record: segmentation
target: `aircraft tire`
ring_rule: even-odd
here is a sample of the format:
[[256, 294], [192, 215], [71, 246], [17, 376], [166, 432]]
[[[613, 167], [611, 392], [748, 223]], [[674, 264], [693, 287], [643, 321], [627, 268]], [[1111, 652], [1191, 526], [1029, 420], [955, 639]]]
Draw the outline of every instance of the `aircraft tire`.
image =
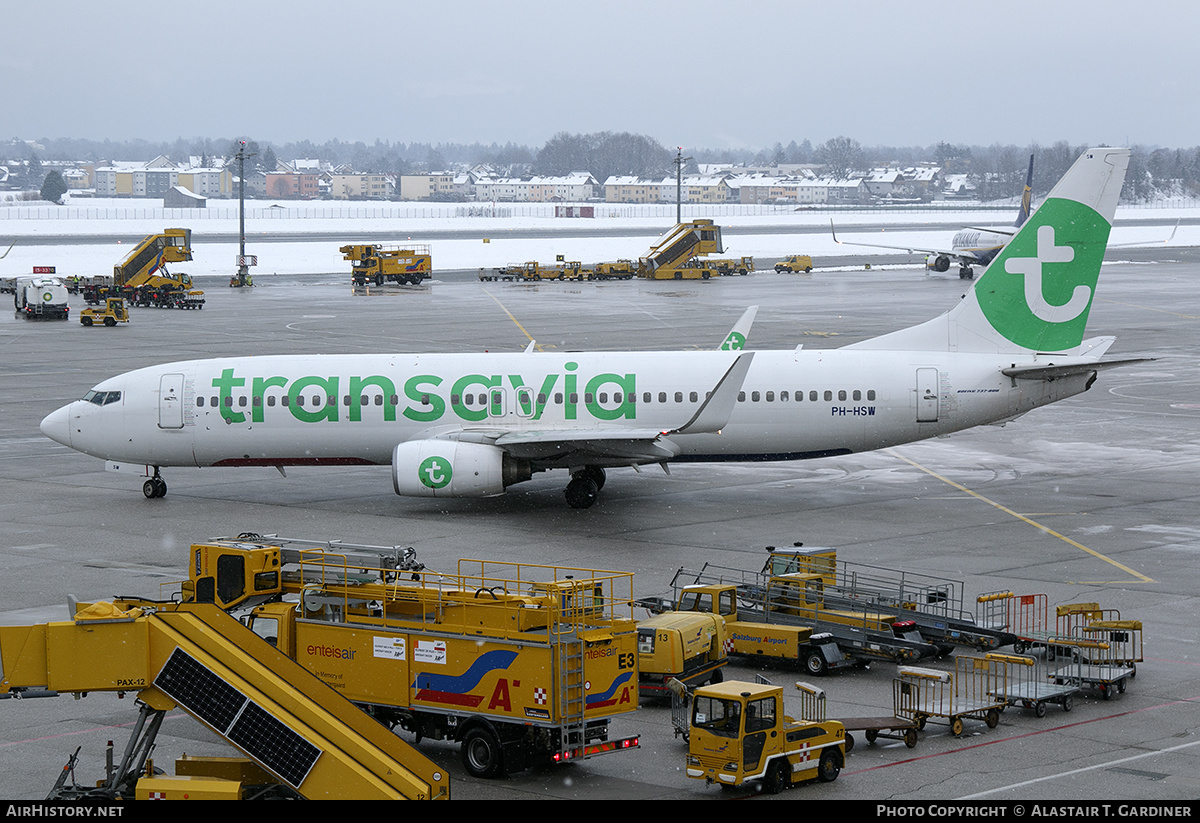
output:
[[582, 509], [588, 508], [594, 504], [598, 496], [597, 484], [589, 477], [578, 474], [568, 483], [564, 493], [568, 504], [571, 508]]
[[598, 491], [603, 489], [606, 481], [606, 474], [603, 468], [595, 466], [588, 466], [576, 473], [576, 476], [581, 476], [586, 477], [594, 482]]

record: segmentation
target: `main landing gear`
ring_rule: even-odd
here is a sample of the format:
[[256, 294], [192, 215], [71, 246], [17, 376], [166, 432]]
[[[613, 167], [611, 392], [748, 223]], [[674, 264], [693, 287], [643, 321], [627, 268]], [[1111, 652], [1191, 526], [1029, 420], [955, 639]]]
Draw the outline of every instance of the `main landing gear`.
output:
[[599, 492], [603, 488], [606, 478], [605, 469], [594, 466], [587, 466], [572, 473], [571, 479], [565, 490], [565, 495], [568, 505], [573, 508], [580, 509], [588, 508], [595, 503]]
[[153, 477], [147, 479], [143, 485], [143, 490], [144, 496], [148, 499], [152, 499], [165, 497], [167, 490], [167, 484], [160, 475], [158, 467], [155, 468]]

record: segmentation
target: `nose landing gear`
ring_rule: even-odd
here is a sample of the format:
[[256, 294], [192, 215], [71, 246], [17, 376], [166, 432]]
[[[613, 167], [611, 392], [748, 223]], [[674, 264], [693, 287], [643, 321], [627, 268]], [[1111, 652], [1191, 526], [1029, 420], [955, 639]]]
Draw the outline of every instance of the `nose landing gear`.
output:
[[152, 499], [165, 497], [167, 490], [167, 484], [161, 477], [157, 466], [153, 476], [145, 481], [143, 485], [143, 490], [144, 496], [148, 499]]

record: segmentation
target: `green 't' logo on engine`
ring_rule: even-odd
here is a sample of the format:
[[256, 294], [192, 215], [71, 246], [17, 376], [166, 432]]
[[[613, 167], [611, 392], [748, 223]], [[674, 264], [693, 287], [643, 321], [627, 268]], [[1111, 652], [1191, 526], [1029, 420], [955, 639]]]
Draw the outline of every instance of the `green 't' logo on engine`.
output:
[[1060, 351], [1078, 346], [1082, 341], [1110, 229], [1108, 222], [1094, 210], [1075, 201], [1055, 198], [1044, 203], [991, 265], [976, 287], [976, 295], [981, 309], [993, 327], [1013, 343], [1036, 351]]
[[442, 489], [450, 483], [452, 476], [452, 469], [449, 461], [441, 457], [432, 456], [423, 460], [418, 469], [418, 474], [420, 482], [427, 487], [433, 489]]

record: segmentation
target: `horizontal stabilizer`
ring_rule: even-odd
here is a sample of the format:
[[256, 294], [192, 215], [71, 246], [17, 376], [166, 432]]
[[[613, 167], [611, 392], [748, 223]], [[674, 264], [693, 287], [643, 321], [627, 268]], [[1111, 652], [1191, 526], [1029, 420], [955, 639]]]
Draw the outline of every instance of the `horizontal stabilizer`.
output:
[[1129, 358], [1125, 359], [1102, 361], [1078, 361], [1060, 364], [1035, 364], [1018, 366], [1002, 369], [1002, 374], [1016, 379], [1049, 380], [1093, 372], [1105, 369], [1130, 365], [1143, 362], [1151, 362], [1157, 358]]

